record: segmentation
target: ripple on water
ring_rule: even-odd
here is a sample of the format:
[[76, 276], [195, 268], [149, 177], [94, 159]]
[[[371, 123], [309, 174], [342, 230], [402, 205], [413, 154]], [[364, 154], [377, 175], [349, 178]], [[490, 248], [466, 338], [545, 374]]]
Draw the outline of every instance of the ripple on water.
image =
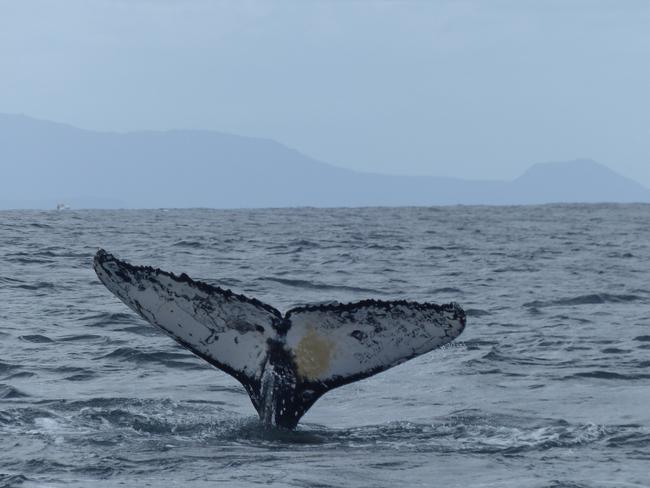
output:
[[377, 294], [384, 294], [384, 292], [370, 288], [352, 286], [327, 284], [314, 281], [295, 279], [291, 279], [272, 277], [260, 277], [259, 280], [275, 282], [286, 286], [305, 289], [318, 290], [335, 290], [357, 292]]
[[44, 291], [51, 290], [55, 289], [56, 285], [54, 283], [41, 281], [36, 281], [38, 282], [25, 283], [17, 285], [16, 284], [16, 288], [19, 288], [32, 291]]
[[25, 398], [29, 397], [29, 395], [10, 385], [0, 383], [0, 399], [10, 400], [13, 399]]
[[619, 294], [599, 293], [597, 294], [591, 294], [546, 301], [535, 301], [524, 303], [523, 307], [538, 308], [561, 306], [566, 306], [613, 303], [626, 303], [639, 301], [643, 299], [643, 298], [637, 295], [627, 294]]
[[21, 474], [8, 474], [0, 473], [0, 488], [11, 488], [19, 486], [30, 479]]
[[0, 374], [2, 374], [13, 371], [21, 368], [20, 367], [20, 366], [13, 364], [0, 361]]
[[197, 249], [201, 248], [205, 245], [204, 244], [198, 241], [186, 240], [181, 240], [172, 244], [172, 246], [177, 247], [186, 248]]
[[76, 319], [81, 322], [90, 327], [103, 327], [115, 325], [123, 325], [127, 324], [131, 325], [139, 323], [140, 319], [133, 313], [120, 312], [116, 313], [106, 312], [102, 312], [94, 314], [83, 316]]
[[619, 373], [611, 371], [601, 370], [591, 370], [593, 371], [579, 372], [565, 378], [576, 378], [574, 377], [583, 378], [589, 378], [611, 380], [633, 380], [650, 379], [650, 374], [629, 374]]
[[[194, 357], [190, 353], [180, 352], [176, 353], [159, 351], [155, 352], [147, 352], [139, 349], [126, 347], [121, 347], [95, 359], [107, 359], [140, 363], [144, 363], [161, 364], [171, 368], [190, 369], [198, 370], [212, 368], [206, 363], [196, 361]], [[186, 363], [184, 360], [190, 360]]]
[[19, 339], [24, 341], [36, 343], [53, 343], [54, 341], [48, 337], [43, 335], [37, 334], [33, 334], [31, 335], [25, 335], [19, 336]]
[[70, 335], [57, 338], [57, 341], [68, 342], [75, 342], [80, 341], [78, 342], [99, 341], [104, 341], [107, 339], [103, 336], [94, 334], [76, 334], [74, 335]]
[[438, 424], [426, 424], [410, 422], [394, 422], [387, 424], [361, 427], [337, 431], [323, 431], [319, 433], [325, 441], [354, 447], [371, 446], [375, 448], [398, 449], [407, 449], [419, 452], [438, 452], [442, 453], [461, 452], [476, 454], [511, 454], [532, 451], [544, 451], [556, 448], [569, 448], [597, 442], [621, 431], [620, 427], [591, 424], [570, 424], [564, 421], [551, 420], [541, 423], [537, 420], [487, 416], [463, 415]]

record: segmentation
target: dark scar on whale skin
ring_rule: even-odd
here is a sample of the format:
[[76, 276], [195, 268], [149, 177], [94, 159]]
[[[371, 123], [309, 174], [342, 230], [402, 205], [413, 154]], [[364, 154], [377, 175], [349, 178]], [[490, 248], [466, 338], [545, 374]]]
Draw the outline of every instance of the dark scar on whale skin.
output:
[[367, 336], [365, 333], [359, 330], [355, 330], [349, 334], [351, 335], [351, 336], [360, 341], [363, 341]]

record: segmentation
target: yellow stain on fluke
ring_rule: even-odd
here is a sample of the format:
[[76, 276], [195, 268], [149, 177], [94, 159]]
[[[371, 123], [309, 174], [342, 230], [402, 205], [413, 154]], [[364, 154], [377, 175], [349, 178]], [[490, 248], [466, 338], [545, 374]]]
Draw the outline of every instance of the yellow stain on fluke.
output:
[[302, 338], [294, 350], [295, 361], [299, 375], [309, 380], [314, 380], [327, 371], [334, 346], [333, 341], [321, 336], [310, 326], [308, 331]]

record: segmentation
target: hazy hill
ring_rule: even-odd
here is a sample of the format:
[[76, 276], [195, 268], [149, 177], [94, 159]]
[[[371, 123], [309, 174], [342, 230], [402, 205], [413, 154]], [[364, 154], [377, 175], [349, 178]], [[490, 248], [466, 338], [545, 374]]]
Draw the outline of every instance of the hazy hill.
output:
[[513, 182], [471, 181], [449, 178], [397, 176], [355, 172], [320, 162], [274, 141], [205, 131], [180, 131], [116, 133], [87, 131], [61, 124], [32, 119], [24, 116], [0, 114], [0, 208], [53, 208], [59, 200], [75, 208], [122, 207], [224, 207], [415, 205], [543, 203], [552, 202], [650, 202], [650, 190], [592, 161], [585, 160], [535, 165]]
[[552, 202], [648, 202], [649, 190], [637, 182], [622, 176], [603, 165], [589, 159], [582, 159], [569, 162], [562, 162], [542, 163], [534, 165], [512, 183], [512, 199], [523, 203]]

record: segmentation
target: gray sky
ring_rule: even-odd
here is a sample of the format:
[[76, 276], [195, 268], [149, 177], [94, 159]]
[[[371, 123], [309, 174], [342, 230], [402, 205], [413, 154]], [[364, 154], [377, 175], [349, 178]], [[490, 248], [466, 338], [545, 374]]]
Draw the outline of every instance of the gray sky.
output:
[[0, 112], [19, 113], [101, 130], [200, 128], [272, 138], [332, 164], [379, 172], [484, 178], [514, 178], [535, 162], [591, 157], [650, 187], [650, 2], [644, 1], [354, 1], [306, 1], [68, 0], [62, 1], [0, 0]]

